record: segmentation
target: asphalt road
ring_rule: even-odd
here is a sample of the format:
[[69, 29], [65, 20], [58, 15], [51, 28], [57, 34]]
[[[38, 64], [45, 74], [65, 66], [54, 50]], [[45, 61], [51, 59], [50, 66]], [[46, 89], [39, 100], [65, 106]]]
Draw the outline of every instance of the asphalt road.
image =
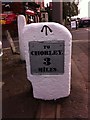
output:
[[72, 36], [73, 36], [73, 40], [88, 40], [90, 37], [90, 27], [86, 28], [79, 28], [76, 30], [71, 30]]

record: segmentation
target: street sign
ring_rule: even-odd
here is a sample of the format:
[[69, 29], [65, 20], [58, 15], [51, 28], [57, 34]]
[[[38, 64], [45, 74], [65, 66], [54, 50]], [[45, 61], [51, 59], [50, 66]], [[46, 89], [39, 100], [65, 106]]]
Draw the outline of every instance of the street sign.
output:
[[39, 74], [46, 75], [54, 75], [63, 74], [64, 72], [64, 41], [52, 41], [54, 42], [50, 41], [39, 42], [31, 41], [33, 42], [29, 42], [29, 51], [31, 63], [31, 74], [36, 75], [36, 74], [39, 75], [37, 74], [41, 75]]
[[47, 100], [56, 100], [56, 99], [69, 96], [70, 92], [71, 80], [71, 52], [72, 40], [72, 36], [68, 29], [62, 25], [58, 23], [52, 22], [44, 22], [38, 23], [26, 24], [24, 16], [20, 15], [18, 21], [19, 38], [20, 52], [21, 58], [25, 60], [26, 61], [27, 79], [31, 82], [33, 90], [33, 95], [35, 98]]

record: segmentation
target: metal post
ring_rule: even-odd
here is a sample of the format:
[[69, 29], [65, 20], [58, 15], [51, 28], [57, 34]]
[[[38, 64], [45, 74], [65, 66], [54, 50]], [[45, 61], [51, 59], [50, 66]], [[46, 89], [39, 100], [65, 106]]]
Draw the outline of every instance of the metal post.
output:
[[62, 7], [63, 3], [62, 5], [62, 0], [58, 0], [56, 3], [55, 0], [52, 0], [52, 21], [54, 22], [61, 23], [62, 25], [63, 21], [63, 11]]

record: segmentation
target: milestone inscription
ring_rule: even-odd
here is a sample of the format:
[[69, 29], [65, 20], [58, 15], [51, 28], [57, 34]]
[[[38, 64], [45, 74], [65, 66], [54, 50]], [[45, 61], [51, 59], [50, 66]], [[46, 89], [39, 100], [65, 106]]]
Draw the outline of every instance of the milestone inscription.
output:
[[37, 41], [33, 41], [29, 42], [29, 53], [30, 57], [31, 69], [31, 74], [36, 75], [52, 75], [63, 74], [64, 72], [64, 41], [52, 41], [54, 42], [50, 41], [39, 42]]

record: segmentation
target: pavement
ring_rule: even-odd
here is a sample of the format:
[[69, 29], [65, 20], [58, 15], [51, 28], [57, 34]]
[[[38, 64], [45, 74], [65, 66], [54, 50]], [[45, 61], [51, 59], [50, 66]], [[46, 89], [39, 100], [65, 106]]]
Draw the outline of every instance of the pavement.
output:
[[[16, 55], [13, 55], [11, 50], [10, 47], [8, 49], [4, 49], [3, 51], [2, 62], [2, 83], [0, 84], [0, 88], [2, 85], [2, 117], [3, 119], [10, 118], [12, 119], [15, 118], [18, 120], [20, 118], [31, 118], [35, 119], [40, 118], [38, 119], [45, 118], [52, 118], [56, 120], [56, 119], [61, 118], [66, 118], [83, 119], [83, 118], [88, 119], [88, 73], [88, 40], [86, 41], [75, 41], [74, 39], [73, 43], [72, 56], [72, 80], [71, 95], [67, 98], [59, 99], [55, 101], [47, 101], [36, 99], [33, 96], [33, 91], [31, 83], [27, 80], [26, 70], [26, 66], [24, 61], [23, 63], [20, 59], [20, 55], [14, 54]], [[17, 45], [17, 50], [19, 53], [19, 48]]]

